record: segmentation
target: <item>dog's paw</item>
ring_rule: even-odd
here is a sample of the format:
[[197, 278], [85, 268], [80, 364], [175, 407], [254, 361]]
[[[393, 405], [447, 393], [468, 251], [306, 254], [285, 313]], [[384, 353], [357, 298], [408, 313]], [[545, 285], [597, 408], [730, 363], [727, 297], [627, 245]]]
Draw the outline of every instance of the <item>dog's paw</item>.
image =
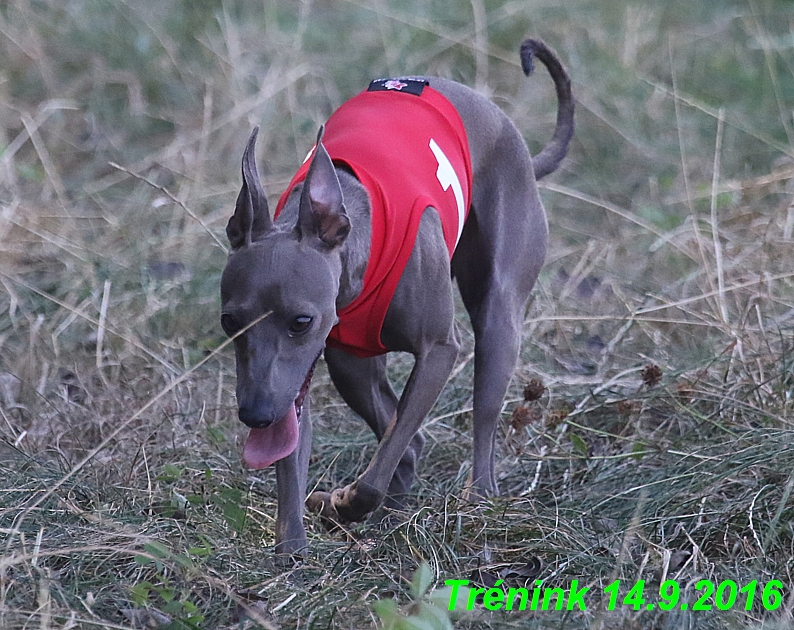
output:
[[276, 542], [275, 546], [276, 562], [276, 566], [283, 568], [289, 568], [305, 559], [308, 551], [308, 541], [306, 532], [301, 521], [291, 524], [291, 527], [277, 520], [276, 525]]
[[331, 493], [319, 491], [314, 491], [306, 500], [306, 507], [308, 511], [315, 513], [319, 515], [325, 527], [330, 531], [337, 529], [342, 522], [339, 515], [333, 505]]
[[296, 568], [301, 566], [306, 561], [307, 553], [307, 548], [296, 549], [291, 551], [286, 549], [280, 549], [276, 546], [276, 551], [274, 557], [274, 564], [277, 569], [282, 570], [296, 570]]
[[461, 498], [465, 502], [473, 504], [478, 504], [483, 503], [486, 499], [498, 496], [499, 492], [498, 488], [495, 484], [490, 484], [486, 481], [482, 479], [474, 483], [470, 474], [463, 489]]
[[331, 495], [331, 501], [335, 510], [343, 522], [358, 522], [366, 520], [370, 513], [380, 506], [384, 498], [384, 494], [368, 484], [357, 481], [343, 488], [334, 490]]
[[367, 484], [355, 482], [341, 489], [336, 489], [331, 493], [315, 491], [306, 499], [306, 506], [309, 511], [319, 514], [327, 528], [332, 529], [342, 524], [364, 521], [383, 501], [384, 494]]
[[302, 537], [286, 540], [277, 541], [275, 546], [276, 562], [277, 566], [286, 567], [293, 565], [304, 560], [307, 554], [308, 548], [308, 543], [305, 532]]

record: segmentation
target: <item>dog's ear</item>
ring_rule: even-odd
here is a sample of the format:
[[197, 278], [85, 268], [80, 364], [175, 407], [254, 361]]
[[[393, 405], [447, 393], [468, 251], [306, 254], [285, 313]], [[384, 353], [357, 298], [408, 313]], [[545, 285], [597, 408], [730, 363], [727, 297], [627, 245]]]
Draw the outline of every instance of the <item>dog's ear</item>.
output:
[[227, 225], [226, 232], [233, 251], [260, 239], [271, 227], [271, 221], [267, 201], [258, 175], [255, 158], [255, 147], [259, 128], [257, 125], [252, 132], [242, 158], [242, 174], [243, 184], [237, 199], [234, 213]]
[[350, 231], [350, 222], [344, 206], [341, 186], [331, 159], [321, 141], [325, 127], [320, 127], [312, 159], [302, 190], [299, 209], [299, 219], [296, 227], [299, 238], [316, 237], [325, 245], [332, 248], [342, 244]]

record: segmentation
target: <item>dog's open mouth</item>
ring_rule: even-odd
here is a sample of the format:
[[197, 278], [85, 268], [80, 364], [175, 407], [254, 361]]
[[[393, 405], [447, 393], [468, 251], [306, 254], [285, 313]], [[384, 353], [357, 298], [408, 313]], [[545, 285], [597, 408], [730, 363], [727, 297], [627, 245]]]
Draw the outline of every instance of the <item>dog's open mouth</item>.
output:
[[299, 423], [304, 403], [319, 355], [308, 371], [296, 398], [285, 416], [263, 429], [251, 429], [243, 449], [243, 461], [247, 467], [255, 469], [262, 469], [290, 455], [298, 445], [299, 437]]

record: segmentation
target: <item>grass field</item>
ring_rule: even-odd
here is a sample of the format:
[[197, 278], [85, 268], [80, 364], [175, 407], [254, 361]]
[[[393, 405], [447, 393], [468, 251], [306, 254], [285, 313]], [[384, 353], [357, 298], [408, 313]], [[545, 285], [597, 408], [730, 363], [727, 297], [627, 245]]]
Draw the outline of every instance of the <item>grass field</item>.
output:
[[[458, 578], [483, 586], [588, 586], [587, 610], [489, 611], [480, 603], [454, 620], [455, 628], [729, 629], [794, 627], [794, 5], [784, 0], [567, 0], [346, 0], [260, 1], [0, 0], [0, 629], [239, 628], [361, 629], [379, 627], [373, 603], [397, 597], [404, 628], [433, 628], [409, 617], [410, 578], [425, 561], [432, 588]], [[310, 557], [294, 570], [273, 565], [275, 497], [273, 470], [252, 473], [240, 465], [242, 426], [235, 417], [234, 358], [219, 327], [219, 277], [227, 255], [224, 229], [239, 187], [239, 160], [251, 127], [260, 124], [259, 163], [271, 207], [312, 143], [318, 127], [335, 107], [379, 76], [418, 73], [454, 78], [487, 94], [514, 119], [534, 153], [551, 137], [557, 108], [551, 81], [543, 68], [527, 80], [520, 71], [517, 46], [527, 36], [542, 37], [558, 52], [572, 75], [578, 128], [567, 160], [541, 187], [552, 231], [550, 252], [527, 315], [522, 356], [502, 414], [497, 469], [502, 496], [477, 508], [460, 499], [469, 464], [473, 340], [462, 309], [460, 363], [426, 423], [428, 437], [411, 512], [393, 526], [361, 525], [331, 534], [309, 515]], [[338, 398], [321, 364], [312, 389], [315, 435], [309, 485], [328, 489], [349, 483], [367, 465], [375, 440]], [[701, 610], [691, 610], [704, 591], [700, 580], [737, 584], [734, 602], [729, 584]], [[669, 613], [656, 604], [662, 582], [681, 593]], [[399, 355], [391, 364], [396, 383], [404, 380], [412, 363]], [[545, 387], [540, 398], [524, 402], [523, 389], [539, 380]], [[618, 579], [622, 584], [613, 611], [603, 589]], [[622, 598], [644, 579], [644, 601]], [[758, 581], [755, 601], [745, 610], [752, 580]]]

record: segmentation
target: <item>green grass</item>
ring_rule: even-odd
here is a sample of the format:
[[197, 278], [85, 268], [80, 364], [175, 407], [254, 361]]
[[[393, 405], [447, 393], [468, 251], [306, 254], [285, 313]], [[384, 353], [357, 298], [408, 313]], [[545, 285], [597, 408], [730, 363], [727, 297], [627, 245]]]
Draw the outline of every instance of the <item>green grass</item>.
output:
[[[794, 394], [794, 205], [794, 55], [789, 1], [575, 0], [571, 2], [509, 1], [167, 2], [17, 0], [0, 4], [0, 628], [376, 628], [375, 600], [396, 597], [408, 609], [411, 576], [427, 561], [436, 587], [453, 578], [522, 586], [525, 579], [567, 589], [574, 580], [591, 588], [587, 611], [490, 612], [479, 606], [455, 620], [455, 628], [792, 628], [794, 570], [792, 398]], [[274, 565], [275, 478], [272, 470], [252, 474], [239, 463], [242, 427], [236, 418], [233, 357], [220, 330], [218, 285], [225, 258], [224, 229], [239, 187], [239, 160], [251, 127], [260, 123], [259, 163], [272, 205], [332, 110], [378, 75], [421, 73], [450, 77], [483, 90], [513, 118], [536, 153], [553, 132], [556, 102], [544, 69], [528, 80], [520, 73], [517, 46], [528, 35], [543, 37], [567, 63], [577, 100], [577, 133], [563, 167], [542, 184], [552, 234], [550, 252], [527, 315], [521, 360], [503, 412], [497, 469], [502, 496], [478, 507], [460, 498], [469, 464], [473, 340], [463, 311], [460, 364], [426, 423], [427, 442], [409, 514], [391, 525], [361, 524], [333, 534], [307, 515], [311, 550], [305, 564], [287, 571]], [[309, 484], [328, 489], [348, 483], [367, 465], [375, 440], [338, 398], [321, 364], [312, 389], [315, 436]], [[649, 603], [663, 580], [676, 580], [687, 603], [694, 604], [698, 580], [785, 584], [779, 609], [745, 611], [741, 597], [729, 610], [667, 612], [621, 605], [608, 612], [602, 589], [617, 578], [627, 588], [643, 578]], [[523, 402], [521, 391], [531, 378], [541, 379], [548, 390], [538, 401]], [[406, 378], [411, 362], [396, 356], [390, 367], [398, 384]], [[648, 364], [661, 367], [661, 380], [649, 379]]]

